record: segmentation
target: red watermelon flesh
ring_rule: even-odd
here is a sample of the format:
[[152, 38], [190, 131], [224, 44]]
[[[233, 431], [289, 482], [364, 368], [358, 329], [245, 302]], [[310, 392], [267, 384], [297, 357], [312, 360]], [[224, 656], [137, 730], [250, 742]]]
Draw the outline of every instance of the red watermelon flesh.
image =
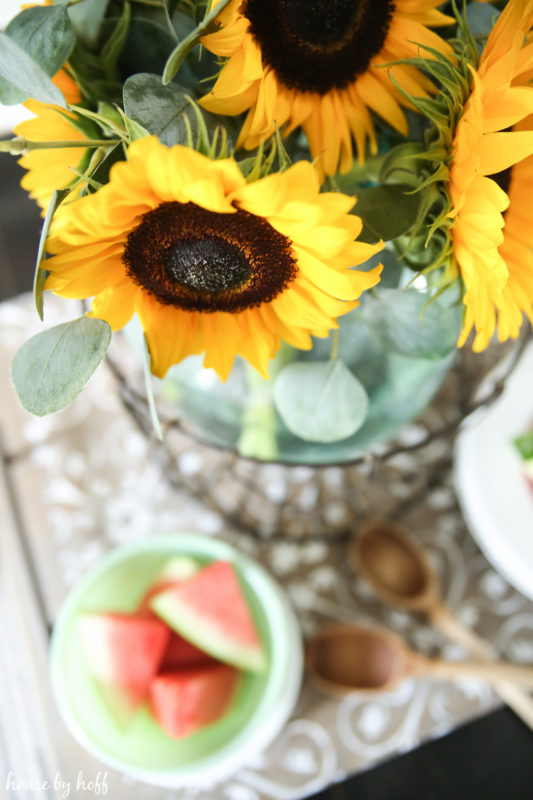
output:
[[115, 687], [124, 696], [116, 699], [119, 706], [135, 708], [147, 698], [151, 681], [158, 671], [172, 633], [160, 619], [117, 613], [84, 614], [79, 620], [83, 648], [91, 675], [105, 686], [105, 695], [110, 695], [109, 689]]
[[209, 655], [179, 635], [172, 631], [163, 659], [161, 663], [160, 672], [165, 672], [188, 667], [205, 665], [215, 663], [214, 659]]
[[179, 739], [189, 735], [219, 719], [228, 709], [233, 698], [239, 674], [235, 668], [225, 664], [212, 665], [186, 669], [159, 675], [151, 683], [151, 704], [154, 715], [169, 736]]
[[151, 600], [151, 608], [179, 634], [218, 660], [246, 670], [261, 672], [267, 667], [264, 650], [253, 617], [233, 566], [227, 562], [217, 561], [210, 564], [188, 579], [158, 595]]

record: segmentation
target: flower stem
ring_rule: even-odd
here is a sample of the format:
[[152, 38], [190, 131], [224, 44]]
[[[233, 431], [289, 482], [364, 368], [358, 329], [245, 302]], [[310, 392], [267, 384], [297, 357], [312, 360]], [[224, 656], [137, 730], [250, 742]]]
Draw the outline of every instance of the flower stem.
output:
[[113, 146], [121, 141], [117, 139], [97, 140], [84, 140], [44, 141], [32, 141], [17, 137], [10, 140], [4, 141], [0, 141], [0, 152], [7, 152], [13, 155], [23, 155], [33, 150], [46, 149], [56, 149], [73, 147], [82, 148], [95, 148]]
[[273, 383], [276, 376], [284, 366], [295, 359], [298, 352], [295, 348], [283, 343], [275, 358], [270, 364], [269, 374], [272, 380], [265, 380], [250, 365], [246, 364], [246, 378], [248, 393], [248, 401], [243, 413], [241, 424], [241, 432], [237, 445], [237, 449], [241, 456], [259, 459], [265, 461], [272, 461], [279, 458], [279, 451], [277, 439], [278, 421], [273, 399]]
[[338, 358], [339, 340], [339, 329], [334, 329], [332, 337], [332, 344], [330, 357], [332, 361]]

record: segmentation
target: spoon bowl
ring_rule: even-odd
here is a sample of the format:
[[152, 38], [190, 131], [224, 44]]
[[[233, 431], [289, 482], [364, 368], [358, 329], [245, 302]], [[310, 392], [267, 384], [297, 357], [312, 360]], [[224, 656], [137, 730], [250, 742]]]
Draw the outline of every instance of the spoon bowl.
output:
[[390, 691], [401, 681], [408, 677], [432, 676], [440, 679], [475, 678], [492, 683], [507, 680], [529, 688], [533, 687], [533, 669], [502, 662], [483, 663], [468, 661], [457, 662], [426, 656], [410, 649], [404, 640], [388, 630], [338, 623], [324, 626], [306, 643], [306, 664], [309, 680], [318, 688], [329, 693], [337, 694], [352, 691]]
[[[461, 646], [472, 656], [490, 664], [494, 662], [495, 653], [491, 645], [465, 626], [445, 604], [441, 597], [438, 578], [423, 550], [402, 526], [385, 519], [378, 519], [368, 522], [350, 543], [348, 551], [348, 560], [355, 572], [363, 577], [383, 601], [395, 607], [425, 614], [433, 625], [447, 637]], [[533, 699], [521, 688], [502, 675], [502, 680], [496, 682], [495, 687], [499, 694], [523, 721], [533, 731]]]
[[405, 671], [405, 659], [402, 652], [403, 642], [392, 633], [341, 623], [323, 626], [306, 644], [306, 664], [310, 679], [319, 688], [335, 693], [359, 690], [374, 691], [390, 689], [401, 679]]
[[439, 597], [437, 577], [423, 551], [413, 543], [407, 532], [400, 526], [385, 520], [378, 519], [367, 524], [352, 541], [349, 548], [348, 557], [356, 572], [365, 578], [372, 586], [375, 592], [387, 603], [411, 611], [426, 611], [438, 601]]

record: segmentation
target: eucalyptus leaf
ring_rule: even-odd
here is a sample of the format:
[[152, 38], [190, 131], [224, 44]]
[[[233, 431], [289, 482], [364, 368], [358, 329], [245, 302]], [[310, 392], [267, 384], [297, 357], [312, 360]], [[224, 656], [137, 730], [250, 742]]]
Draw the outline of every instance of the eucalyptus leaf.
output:
[[[24, 10], [11, 21], [4, 33], [41, 67], [48, 77], [53, 77], [68, 58], [75, 44], [75, 37], [66, 8], [61, 6], [53, 7], [35, 7]], [[14, 86], [4, 78], [0, 78], [0, 97], [2, 102], [9, 105], [21, 102], [27, 98], [27, 93]]]
[[365, 389], [340, 359], [335, 359], [321, 362], [293, 362], [284, 367], [275, 379], [273, 395], [276, 407], [286, 426], [293, 434], [306, 441], [328, 443], [342, 440], [352, 435], [361, 427], [368, 413], [368, 397]]
[[484, 37], [489, 35], [500, 13], [494, 6], [487, 3], [482, 3], [477, 2], [467, 5], [466, 12], [469, 30], [472, 36], [477, 37]]
[[[151, 133], [157, 135], [161, 142], [169, 146], [179, 143], [186, 143], [188, 138], [188, 127], [184, 117], [188, 119], [194, 135], [198, 133], [198, 125], [194, 111], [188, 99], [190, 92], [176, 84], [162, 85], [160, 76], [147, 73], [140, 73], [127, 79], [124, 85], [124, 108], [127, 116], [142, 126]], [[217, 120], [213, 115], [200, 111], [208, 129], [214, 130]]]
[[[14, 102], [17, 103], [30, 97], [42, 102], [60, 106], [66, 108], [65, 100], [61, 92], [54, 84], [46, 72], [17, 44], [5, 33], [0, 32], [0, 78], [6, 79], [0, 85], [0, 102], [9, 105], [13, 104], [13, 96], [12, 87], [21, 91]], [[6, 89], [7, 96], [3, 93]]]
[[357, 202], [353, 213], [362, 218], [364, 225], [363, 230], [358, 238], [363, 241], [374, 243], [381, 239], [389, 241], [407, 232], [416, 223], [423, 198], [422, 193], [418, 192], [413, 194], [410, 186], [403, 184], [385, 185], [357, 190]]
[[62, 410], [76, 399], [103, 358], [110, 342], [111, 330], [107, 322], [93, 318], [84, 317], [58, 325], [34, 336], [26, 342], [16, 353], [12, 365], [11, 376], [21, 403], [25, 409], [38, 416], [42, 416]]
[[[175, 39], [171, 37], [167, 27], [163, 27], [153, 20], [134, 16], [131, 20], [129, 28], [128, 37], [120, 57], [119, 64], [121, 70], [124, 75], [147, 73], [162, 74], [168, 54], [175, 45]], [[150, 46], [146, 47], [149, 41]]]
[[[388, 356], [368, 328], [363, 318], [362, 307], [360, 306], [338, 319], [339, 328], [333, 335], [338, 334], [338, 356], [357, 378], [369, 394], [379, 385], [383, 382], [387, 367]], [[332, 348], [332, 334], [327, 338], [314, 338], [312, 350], [299, 352], [299, 359], [307, 362], [325, 360], [329, 358]]]
[[363, 309], [363, 316], [366, 323], [385, 350], [416, 358], [431, 359], [441, 359], [454, 349], [459, 332], [460, 313], [458, 307], [450, 307], [439, 298], [429, 300], [427, 294], [415, 290], [405, 289], [382, 289], [374, 290], [366, 294]]
[[69, 12], [70, 18], [80, 42], [90, 48], [94, 47], [98, 41], [107, 10], [109, 0], [85, 0], [69, 7]]

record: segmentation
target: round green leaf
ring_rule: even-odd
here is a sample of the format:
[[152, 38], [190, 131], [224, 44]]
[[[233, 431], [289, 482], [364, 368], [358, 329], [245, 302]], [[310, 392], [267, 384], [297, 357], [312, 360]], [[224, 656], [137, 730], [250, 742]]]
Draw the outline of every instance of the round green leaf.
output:
[[274, 401], [280, 415], [289, 430], [303, 440], [323, 443], [339, 441], [353, 435], [360, 427], [366, 418], [368, 409], [368, 399], [365, 389], [340, 359], [321, 362], [293, 362], [281, 370], [274, 383]]
[[365, 322], [385, 350], [416, 358], [437, 359], [442, 358], [454, 349], [459, 333], [459, 311], [457, 307], [449, 307], [439, 299], [429, 299], [427, 294], [415, 290], [378, 288], [365, 296], [363, 307], [363, 317]]
[[59, 411], [74, 401], [86, 384], [105, 354], [111, 338], [111, 330], [106, 321], [85, 317], [58, 325], [32, 337], [19, 349], [13, 360], [11, 373], [13, 382], [21, 403], [25, 409], [38, 416], [42, 416]]
[[4, 33], [0, 32], [0, 102], [9, 105], [16, 104], [27, 98], [32, 97], [37, 100], [65, 108], [66, 104], [63, 95], [43, 69], [18, 45]]
[[[75, 44], [75, 37], [66, 7], [57, 6], [28, 8], [21, 12], [10, 22], [5, 31], [5, 35], [31, 59], [30, 66], [15, 49], [5, 50], [6, 42], [3, 43], [2, 59], [17, 59], [9, 70], [9, 65], [4, 65], [1, 73], [4, 77], [0, 81], [0, 97], [2, 102], [9, 105], [21, 102], [29, 96], [48, 102], [53, 102], [46, 99], [53, 90], [42, 76], [35, 83], [32, 79], [32, 73], [27, 71], [33, 62], [51, 79], [68, 58]], [[64, 104], [61, 93], [57, 89], [56, 103]]]
[[410, 230], [417, 220], [423, 198], [422, 192], [412, 193], [412, 187], [406, 184], [393, 184], [357, 189], [357, 201], [353, 213], [362, 218], [364, 227], [358, 238], [363, 241], [374, 242], [379, 240], [390, 241]]
[[[189, 100], [190, 92], [183, 87], [173, 83], [166, 86], [162, 84], [160, 76], [147, 73], [140, 73], [129, 77], [126, 81], [123, 89], [124, 109], [127, 116], [156, 136], [166, 145], [187, 144], [191, 131], [195, 141], [199, 132], [198, 121]], [[212, 133], [220, 122], [217, 117], [200, 109], [208, 133]]]

